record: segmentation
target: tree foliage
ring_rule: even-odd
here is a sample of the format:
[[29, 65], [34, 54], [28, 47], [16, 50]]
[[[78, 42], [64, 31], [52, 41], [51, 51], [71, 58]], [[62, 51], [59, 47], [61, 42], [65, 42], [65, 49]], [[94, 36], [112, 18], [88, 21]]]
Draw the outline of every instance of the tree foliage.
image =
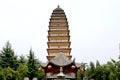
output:
[[[89, 68], [88, 66], [87, 68], [83, 74], [84, 75], [86, 76], [83, 76], [88, 78], [88, 79], [103, 80], [120, 80], [120, 62], [120, 58], [118, 58], [119, 60], [117, 61], [113, 59], [112, 58], [110, 62], [109, 60], [106, 64], [102, 64], [102, 66], [99, 62], [99, 61], [96, 62], [96, 66], [94, 66], [95, 64], [92, 62], [91, 61], [89, 66], [88, 64]], [[84, 77], [80, 77], [80, 79], [78, 80], [80, 80]], [[80, 75], [79, 73], [78, 75]]]
[[24, 80], [24, 76], [25, 78], [27, 76], [28, 68], [26, 64], [20, 64], [18, 68], [17, 67], [18, 76], [19, 74], [18, 79], [20, 80]]
[[12, 48], [11, 43], [10, 45], [9, 40], [0, 52], [0, 80], [24, 80], [25, 77], [30, 77], [30, 79], [34, 77], [41, 78], [43, 78], [44, 74], [44, 72], [38, 72], [39, 62], [36, 58], [35, 60], [34, 52], [33, 54], [32, 48], [29, 53], [28, 58], [26, 58], [22, 55], [18, 58], [15, 54], [14, 50]]
[[5, 46], [4, 48], [3, 46], [3, 49], [0, 53], [0, 64], [2, 68], [5, 68], [10, 67], [14, 69], [14, 70], [17, 69], [18, 65], [17, 56], [14, 55], [14, 51], [11, 47], [11, 45], [8, 41], [6, 45]]
[[37, 59], [35, 59], [34, 52], [33, 53], [32, 48], [29, 52], [28, 61], [27, 65], [28, 67], [28, 74], [27, 72], [29, 79], [30, 77], [30, 80], [34, 79], [33, 78], [38, 76], [38, 68], [40, 64], [39, 63]]

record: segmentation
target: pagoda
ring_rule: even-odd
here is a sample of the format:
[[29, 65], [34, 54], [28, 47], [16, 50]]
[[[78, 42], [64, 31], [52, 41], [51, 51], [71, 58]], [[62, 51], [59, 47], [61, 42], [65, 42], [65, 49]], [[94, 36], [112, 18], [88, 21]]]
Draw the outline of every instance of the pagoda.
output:
[[69, 27], [67, 19], [63, 9], [62, 10], [59, 6], [55, 9], [54, 9], [50, 19], [49, 25], [48, 36], [48, 41], [47, 45], [48, 43], [48, 48], [47, 50], [48, 54], [47, 59], [50, 60], [53, 58], [59, 53], [60, 49], [62, 49], [64, 55], [66, 55], [70, 60], [72, 56], [70, 54], [71, 50], [70, 45], [71, 41], [70, 43]]
[[53, 10], [50, 20], [49, 24], [48, 37], [48, 43], [47, 41], [48, 49], [47, 47], [48, 57], [47, 55], [48, 62], [46, 63], [41, 63], [41, 68], [44, 69], [45, 73], [45, 80], [60, 80], [58, 79], [67, 80], [77, 80], [77, 72], [81, 65], [81, 64], [75, 62], [75, 58], [74, 60], [71, 60], [71, 56], [72, 57], [70, 54], [71, 50], [70, 45], [71, 44], [70, 40], [70, 36], [69, 34], [70, 32], [68, 23], [64, 10], [58, 6], [57, 8]]

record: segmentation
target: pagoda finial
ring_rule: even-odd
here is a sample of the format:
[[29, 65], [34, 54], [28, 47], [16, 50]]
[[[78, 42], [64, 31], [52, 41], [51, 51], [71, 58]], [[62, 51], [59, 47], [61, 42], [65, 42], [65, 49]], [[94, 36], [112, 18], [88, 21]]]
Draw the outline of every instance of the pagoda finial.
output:
[[60, 8], [59, 4], [58, 7], [59, 8]]

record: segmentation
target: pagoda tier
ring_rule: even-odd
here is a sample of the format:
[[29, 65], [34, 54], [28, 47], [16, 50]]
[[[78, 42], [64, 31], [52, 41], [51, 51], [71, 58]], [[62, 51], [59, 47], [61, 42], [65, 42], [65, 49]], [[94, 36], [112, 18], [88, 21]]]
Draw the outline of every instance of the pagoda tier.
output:
[[55, 9], [54, 9], [50, 19], [49, 25], [48, 36], [48, 43], [47, 41], [48, 48], [47, 50], [48, 54], [47, 59], [50, 60], [53, 58], [58, 54], [61, 49], [62, 49], [63, 53], [64, 54], [65, 54], [70, 60], [72, 56], [70, 54], [71, 50], [70, 46], [71, 42], [70, 41], [70, 37], [69, 32], [70, 34], [68, 22], [65, 14], [63, 8], [62, 10], [59, 6]]

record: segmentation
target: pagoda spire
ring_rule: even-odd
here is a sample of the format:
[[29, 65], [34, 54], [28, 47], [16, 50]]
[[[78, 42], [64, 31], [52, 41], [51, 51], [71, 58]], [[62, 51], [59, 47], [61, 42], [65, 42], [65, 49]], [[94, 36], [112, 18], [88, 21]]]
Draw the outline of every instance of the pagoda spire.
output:
[[59, 4], [57, 8], [60, 8]]

